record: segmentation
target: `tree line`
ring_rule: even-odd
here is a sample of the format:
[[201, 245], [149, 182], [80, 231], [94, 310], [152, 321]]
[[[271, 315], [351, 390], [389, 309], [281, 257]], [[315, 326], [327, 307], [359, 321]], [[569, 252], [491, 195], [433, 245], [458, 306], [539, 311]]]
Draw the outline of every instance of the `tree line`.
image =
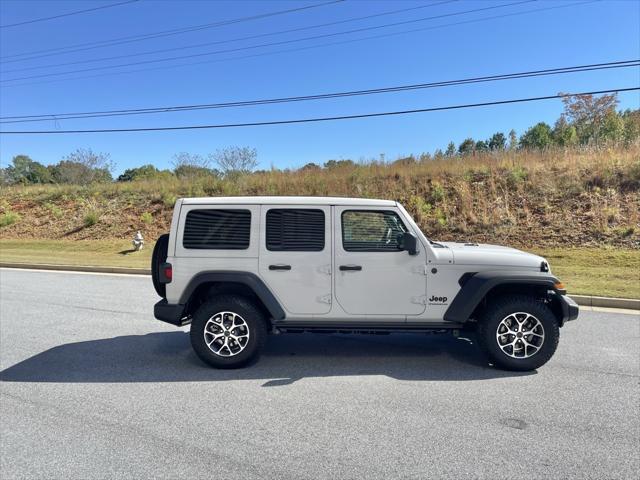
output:
[[[498, 131], [486, 140], [465, 139], [458, 145], [451, 141], [445, 150], [437, 149], [433, 155], [425, 154], [420, 159], [427, 160], [434, 158], [455, 157], [518, 149], [532, 149], [565, 148], [584, 145], [630, 144], [640, 142], [640, 109], [619, 111], [617, 93], [597, 97], [590, 95], [563, 96], [564, 111], [552, 126], [542, 121], [527, 129], [519, 138], [513, 128], [507, 135]], [[202, 176], [214, 176], [222, 178], [230, 178], [255, 171], [258, 164], [256, 149], [248, 147], [228, 147], [205, 156], [183, 152], [173, 156], [172, 169], [161, 170], [151, 164], [127, 169], [114, 180], [113, 173], [115, 166], [108, 153], [95, 153], [90, 149], [79, 149], [66, 156], [55, 164], [46, 166], [25, 155], [17, 155], [6, 168], [0, 168], [0, 183], [5, 184], [86, 184], [116, 181], [125, 182], [145, 179], [180, 178], [190, 178]], [[301, 170], [331, 169], [355, 165], [352, 160], [329, 160], [322, 167], [314, 163], [306, 164]], [[397, 161], [416, 161], [413, 157]]]
[[496, 151], [508, 149], [545, 149], [555, 147], [569, 147], [583, 145], [631, 144], [640, 140], [640, 109], [633, 110], [617, 111], [618, 102], [617, 93], [596, 97], [589, 95], [576, 95], [563, 97], [564, 111], [552, 126], [543, 121], [527, 129], [519, 138], [513, 128], [506, 137], [503, 132], [496, 132], [487, 140], [466, 139], [457, 146], [453, 142], [449, 143], [445, 151], [436, 150], [434, 156], [446, 156], [467, 155], [479, 152]]

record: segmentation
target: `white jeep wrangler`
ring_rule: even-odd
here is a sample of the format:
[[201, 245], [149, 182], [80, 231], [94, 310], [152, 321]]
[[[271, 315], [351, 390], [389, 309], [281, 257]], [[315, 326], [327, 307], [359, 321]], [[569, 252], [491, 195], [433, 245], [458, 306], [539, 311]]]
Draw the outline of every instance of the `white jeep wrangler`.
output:
[[456, 334], [462, 329], [473, 331], [489, 362], [500, 368], [522, 371], [536, 369], [548, 361], [557, 349], [560, 326], [578, 317], [578, 308], [543, 258], [511, 248], [471, 243], [433, 242], [425, 236], [402, 206], [394, 201], [339, 198], [291, 197], [180, 198], [175, 205], [170, 234], [160, 236], [153, 251], [152, 272], [154, 287], [162, 299], [154, 307], [155, 318], [179, 326], [191, 323], [190, 336], [193, 349], [204, 362], [219, 368], [239, 367], [257, 358], [266, 341], [268, 333], [305, 332], [377, 333], [400, 332], [451, 332]]

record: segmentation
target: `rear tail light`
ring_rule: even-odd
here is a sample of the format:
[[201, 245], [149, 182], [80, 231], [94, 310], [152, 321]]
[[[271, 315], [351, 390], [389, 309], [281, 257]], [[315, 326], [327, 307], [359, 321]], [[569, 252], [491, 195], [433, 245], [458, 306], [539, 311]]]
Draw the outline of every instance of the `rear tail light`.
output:
[[172, 265], [169, 263], [163, 263], [160, 269], [160, 282], [163, 283], [170, 283], [172, 279]]

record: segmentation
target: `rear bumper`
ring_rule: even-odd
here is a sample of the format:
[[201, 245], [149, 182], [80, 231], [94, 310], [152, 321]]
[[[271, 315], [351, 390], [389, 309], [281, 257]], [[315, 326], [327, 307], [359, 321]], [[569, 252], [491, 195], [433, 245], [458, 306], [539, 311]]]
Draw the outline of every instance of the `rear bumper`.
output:
[[578, 305], [571, 297], [564, 295], [558, 295], [560, 304], [562, 311], [562, 319], [561, 324], [564, 324], [564, 322], [573, 320], [577, 319], [579, 313], [579, 309]]
[[156, 319], [178, 326], [182, 326], [191, 322], [184, 317], [185, 306], [181, 304], [169, 304], [166, 299], [163, 299], [154, 305], [154, 315]]

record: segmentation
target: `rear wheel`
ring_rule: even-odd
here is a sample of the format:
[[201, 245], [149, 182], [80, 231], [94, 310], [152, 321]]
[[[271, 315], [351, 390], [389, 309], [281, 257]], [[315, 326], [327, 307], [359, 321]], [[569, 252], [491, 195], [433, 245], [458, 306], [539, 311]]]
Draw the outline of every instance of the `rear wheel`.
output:
[[193, 348], [200, 359], [212, 366], [219, 368], [237, 368], [245, 365], [257, 359], [266, 341], [267, 331], [265, 318], [261, 311], [251, 302], [244, 297], [233, 295], [220, 295], [201, 305], [194, 315], [191, 325], [190, 337]]
[[166, 285], [160, 282], [160, 273], [161, 265], [166, 262], [168, 252], [169, 234], [163, 234], [157, 240], [153, 250], [151, 264], [153, 286], [160, 297], [166, 298]]
[[499, 368], [516, 371], [528, 371], [536, 369], [545, 364], [555, 353], [559, 340], [559, 327], [557, 319], [548, 306], [532, 297], [524, 295], [510, 295], [498, 299], [489, 306], [479, 320], [477, 335], [479, 345], [492, 364]]

